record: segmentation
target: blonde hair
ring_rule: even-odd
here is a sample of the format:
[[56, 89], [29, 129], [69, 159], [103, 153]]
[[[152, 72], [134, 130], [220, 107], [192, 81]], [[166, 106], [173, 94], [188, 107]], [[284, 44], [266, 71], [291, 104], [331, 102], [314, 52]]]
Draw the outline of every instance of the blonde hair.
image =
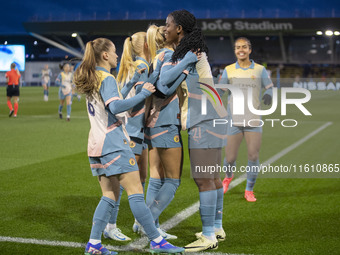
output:
[[80, 65], [76, 70], [74, 74], [73, 83], [75, 84], [78, 91], [87, 95], [87, 96], [91, 96], [94, 91], [98, 86], [99, 78], [96, 72], [96, 64], [101, 61], [102, 55], [101, 53], [107, 51], [107, 53], [114, 44], [109, 39], [103, 38], [98, 38], [94, 40], [87, 43], [86, 46], [84, 56], [82, 61]]
[[124, 42], [123, 51], [120, 63], [119, 70], [117, 77], [117, 81], [120, 83], [126, 82], [125, 81], [129, 74], [130, 74], [136, 69], [136, 65], [134, 62], [134, 58], [137, 56], [141, 56], [144, 52], [144, 47], [146, 40], [146, 33], [144, 32], [137, 32], [131, 36], [126, 38]]
[[164, 26], [160, 26], [158, 27], [155, 25], [150, 25], [147, 31], [147, 36], [146, 34], [147, 40], [147, 42], [152, 60], [155, 58], [157, 50], [164, 48], [166, 43], [163, 31], [164, 31]]

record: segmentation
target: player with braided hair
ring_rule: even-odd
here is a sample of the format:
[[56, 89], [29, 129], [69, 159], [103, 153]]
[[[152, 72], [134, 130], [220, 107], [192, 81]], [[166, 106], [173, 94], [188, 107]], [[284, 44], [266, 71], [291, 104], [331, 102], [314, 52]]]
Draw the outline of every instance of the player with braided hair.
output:
[[[225, 233], [222, 227], [223, 193], [222, 183], [218, 173], [212, 173], [198, 170], [202, 167], [206, 169], [210, 166], [220, 165], [222, 150], [226, 143], [226, 131], [224, 127], [213, 127], [213, 120], [217, 118], [226, 118], [227, 113], [221, 100], [219, 104], [214, 104], [215, 98], [208, 98], [205, 91], [211, 90], [219, 100], [220, 96], [214, 88], [212, 73], [207, 58], [208, 49], [203, 37], [201, 30], [197, 27], [195, 16], [185, 10], [178, 10], [169, 14], [166, 21], [165, 36], [167, 42], [175, 44], [175, 50], [170, 61], [163, 64], [160, 75], [159, 80], [156, 85], [163, 94], [168, 95], [176, 91], [179, 99], [181, 114], [181, 122], [182, 130], [188, 130], [188, 135], [189, 153], [191, 165], [191, 172], [199, 191], [200, 203], [200, 212], [203, 228], [202, 232], [196, 234], [197, 240], [187, 245], [185, 248], [187, 252], [194, 252], [212, 249], [216, 249], [219, 241], [225, 240]], [[206, 115], [201, 113], [202, 99], [206, 99]], [[155, 220], [157, 215], [153, 215]]]
[[175, 51], [172, 56], [171, 61], [174, 63], [178, 61], [179, 59], [183, 59], [187, 52], [191, 51], [200, 53], [204, 52], [208, 55], [208, 48], [205, 42], [204, 37], [202, 33], [200, 28], [198, 28], [196, 22], [196, 18], [190, 13], [184, 10], [175, 11], [170, 14], [174, 20], [180, 23], [176, 25], [181, 27], [185, 35], [181, 39], [181, 34], [178, 34], [178, 40], [179, 38], [178, 44]]

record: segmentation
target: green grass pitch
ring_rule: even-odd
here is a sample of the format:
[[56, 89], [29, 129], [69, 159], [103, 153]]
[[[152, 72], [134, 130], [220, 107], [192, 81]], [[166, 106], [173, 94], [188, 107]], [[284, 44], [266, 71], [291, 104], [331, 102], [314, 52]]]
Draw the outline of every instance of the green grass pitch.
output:
[[[57, 88], [51, 87], [49, 102], [43, 102], [43, 91], [41, 87], [21, 87], [18, 118], [9, 118], [5, 97], [5, 87], [0, 87], [2, 96], [0, 106], [0, 236], [86, 243], [89, 237], [93, 214], [101, 195], [100, 188], [95, 177], [91, 174], [86, 152], [89, 127], [84, 96], [79, 103], [75, 98], [72, 107], [71, 121], [60, 120], [57, 113], [58, 103]], [[234, 188], [224, 196], [223, 226], [227, 234], [226, 242], [220, 242], [217, 252], [239, 254], [340, 254], [340, 173], [333, 174], [325, 178], [318, 178], [326, 175], [306, 174], [295, 176], [275, 175], [271, 178], [259, 177], [254, 190], [258, 199], [257, 203], [247, 203], [243, 197], [245, 186], [244, 182]], [[262, 118], [291, 119], [299, 120], [296, 128], [284, 128], [279, 123], [273, 128], [266, 123], [264, 127], [260, 159], [263, 162], [326, 123], [332, 121], [331, 125], [276, 161], [273, 165], [340, 164], [340, 91], [320, 91], [312, 93], [312, 99], [305, 105], [313, 116], [305, 116], [294, 106], [288, 106], [287, 116], [281, 116], [279, 107], [274, 114]], [[182, 182], [173, 201], [160, 218], [161, 223], [198, 201], [198, 190], [190, 177], [187, 147], [185, 142], [185, 158]], [[83, 248], [71, 248], [0, 241], [0, 254], [83, 254]], [[194, 233], [201, 231], [200, 217], [198, 212], [168, 231], [180, 237], [172, 243], [182, 247], [195, 239]], [[139, 237], [131, 231], [134, 219], [129, 207], [125, 192], [122, 198], [118, 219], [118, 225], [124, 233], [134, 239]], [[245, 142], [240, 147], [237, 166], [246, 165], [247, 160]], [[118, 246], [126, 244], [102, 239], [103, 243]], [[119, 252], [124, 255], [132, 252]], [[187, 140], [184, 132], [183, 141]], [[66, 106], [63, 114], [66, 116]]]

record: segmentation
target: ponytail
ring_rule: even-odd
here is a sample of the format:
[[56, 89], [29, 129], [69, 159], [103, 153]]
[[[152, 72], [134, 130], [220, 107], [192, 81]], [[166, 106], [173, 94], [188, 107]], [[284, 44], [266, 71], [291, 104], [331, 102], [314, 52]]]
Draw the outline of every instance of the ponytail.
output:
[[141, 56], [144, 52], [144, 47], [146, 40], [146, 33], [144, 32], [137, 32], [131, 36], [126, 38], [124, 42], [122, 57], [120, 63], [119, 72], [117, 77], [117, 81], [121, 84], [123, 84], [131, 73], [136, 69], [136, 65], [134, 61], [134, 57]]
[[152, 60], [155, 58], [157, 50], [164, 48], [165, 44], [165, 38], [163, 33], [164, 27], [164, 26], [157, 27], [156, 25], [150, 25], [147, 31], [147, 42], [151, 57], [151, 61]]
[[134, 62], [132, 56], [133, 56], [132, 43], [132, 37], [130, 36], [131, 37], [127, 37], [124, 42], [123, 51], [120, 63], [119, 70], [117, 77], [117, 81], [121, 84], [124, 83], [129, 74], [129, 73], [133, 66], [134, 68]]
[[96, 72], [96, 64], [101, 61], [101, 53], [104, 51], [109, 51], [113, 44], [111, 41], [105, 38], [99, 38], [95, 40], [88, 42], [86, 45], [84, 56], [82, 61], [79, 67], [75, 70], [73, 81], [78, 91], [87, 95], [87, 96], [91, 96], [91, 95], [98, 86], [99, 78]]

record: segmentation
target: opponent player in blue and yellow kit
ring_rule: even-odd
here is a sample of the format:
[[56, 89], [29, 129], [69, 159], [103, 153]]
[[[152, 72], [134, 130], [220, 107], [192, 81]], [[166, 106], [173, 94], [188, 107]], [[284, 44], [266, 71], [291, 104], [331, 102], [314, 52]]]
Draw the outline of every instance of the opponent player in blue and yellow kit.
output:
[[71, 71], [70, 73], [70, 65], [66, 63], [67, 64], [64, 64], [62, 68], [63, 70], [58, 76], [56, 80], [56, 85], [59, 86], [59, 96], [60, 102], [58, 110], [60, 120], [61, 118], [62, 120], [62, 111], [65, 100], [66, 100], [67, 110], [67, 116], [66, 120], [70, 122], [71, 108], [72, 85], [72, 81], [73, 75]]
[[[218, 248], [218, 241], [225, 240], [225, 234], [222, 226], [223, 194], [222, 183], [217, 172], [213, 173], [199, 170], [206, 167], [220, 165], [222, 149], [225, 145], [226, 141], [226, 134], [225, 127], [213, 127], [213, 119], [217, 118], [221, 119], [226, 117], [226, 111], [221, 100], [216, 103], [215, 98], [206, 97], [205, 91], [211, 92], [220, 100], [220, 96], [214, 88], [213, 79], [208, 61], [206, 53], [208, 50], [201, 31], [197, 26], [196, 19], [191, 13], [185, 10], [179, 10], [169, 14], [166, 21], [165, 35], [167, 43], [173, 43], [176, 45], [175, 50], [169, 62], [163, 64], [158, 82], [157, 87], [164, 95], [171, 95], [176, 89], [179, 99], [181, 114], [181, 122], [182, 130], [188, 130], [188, 135], [189, 153], [191, 165], [191, 172], [199, 191], [200, 203], [200, 212], [203, 229], [202, 233], [196, 233], [197, 240], [184, 247], [187, 252], [194, 252]], [[202, 101], [206, 98], [206, 114], [202, 114]]]
[[[252, 99], [253, 107], [258, 110], [261, 104], [262, 89], [266, 90], [262, 98], [267, 106], [272, 102], [272, 90], [273, 84], [266, 71], [266, 69], [249, 58], [252, 50], [250, 41], [246, 38], [242, 37], [236, 40], [234, 49], [237, 60], [237, 62], [226, 67], [223, 72], [220, 81], [221, 84], [230, 84], [242, 90], [244, 97], [244, 107], [245, 111], [244, 115], [234, 115], [232, 107], [233, 105], [233, 94], [229, 95], [228, 106], [228, 115], [229, 117], [227, 130], [228, 140], [226, 148], [226, 154], [224, 164], [228, 170], [223, 181], [224, 193], [227, 192], [229, 184], [233, 177], [232, 169], [235, 164], [240, 144], [244, 138], [247, 145], [248, 156], [247, 179], [247, 183], [244, 197], [250, 202], [255, 202], [256, 200], [253, 192], [253, 188], [255, 184], [259, 169], [259, 153], [261, 144], [262, 128], [253, 121], [261, 118], [257, 115], [252, 113], [248, 108], [248, 90], [252, 88]], [[251, 119], [252, 126], [248, 125]]]
[[108, 222], [120, 192], [120, 185], [125, 189], [128, 195], [130, 207], [135, 217], [142, 226], [151, 241], [150, 248], [151, 252], [176, 253], [181, 252], [185, 249], [171, 245], [161, 237], [155, 225], [150, 211], [145, 204], [143, 190], [135, 157], [129, 145], [129, 137], [125, 129], [125, 117], [118, 115], [146, 99], [155, 90], [152, 84], [146, 83], [137, 95], [128, 99], [123, 99], [123, 95], [127, 94], [134, 84], [127, 85], [121, 92], [115, 79], [108, 70], [117, 66], [117, 57], [115, 46], [109, 39], [99, 38], [87, 43], [83, 60], [80, 66], [75, 72], [74, 81], [79, 92], [85, 93], [87, 97], [87, 107], [91, 128], [88, 141], [88, 154], [92, 172], [94, 176], [98, 176], [98, 180], [102, 190], [103, 195], [94, 213], [90, 239], [85, 248], [85, 255], [100, 254], [108, 255], [117, 253], [108, 250], [101, 245], [101, 236]]

